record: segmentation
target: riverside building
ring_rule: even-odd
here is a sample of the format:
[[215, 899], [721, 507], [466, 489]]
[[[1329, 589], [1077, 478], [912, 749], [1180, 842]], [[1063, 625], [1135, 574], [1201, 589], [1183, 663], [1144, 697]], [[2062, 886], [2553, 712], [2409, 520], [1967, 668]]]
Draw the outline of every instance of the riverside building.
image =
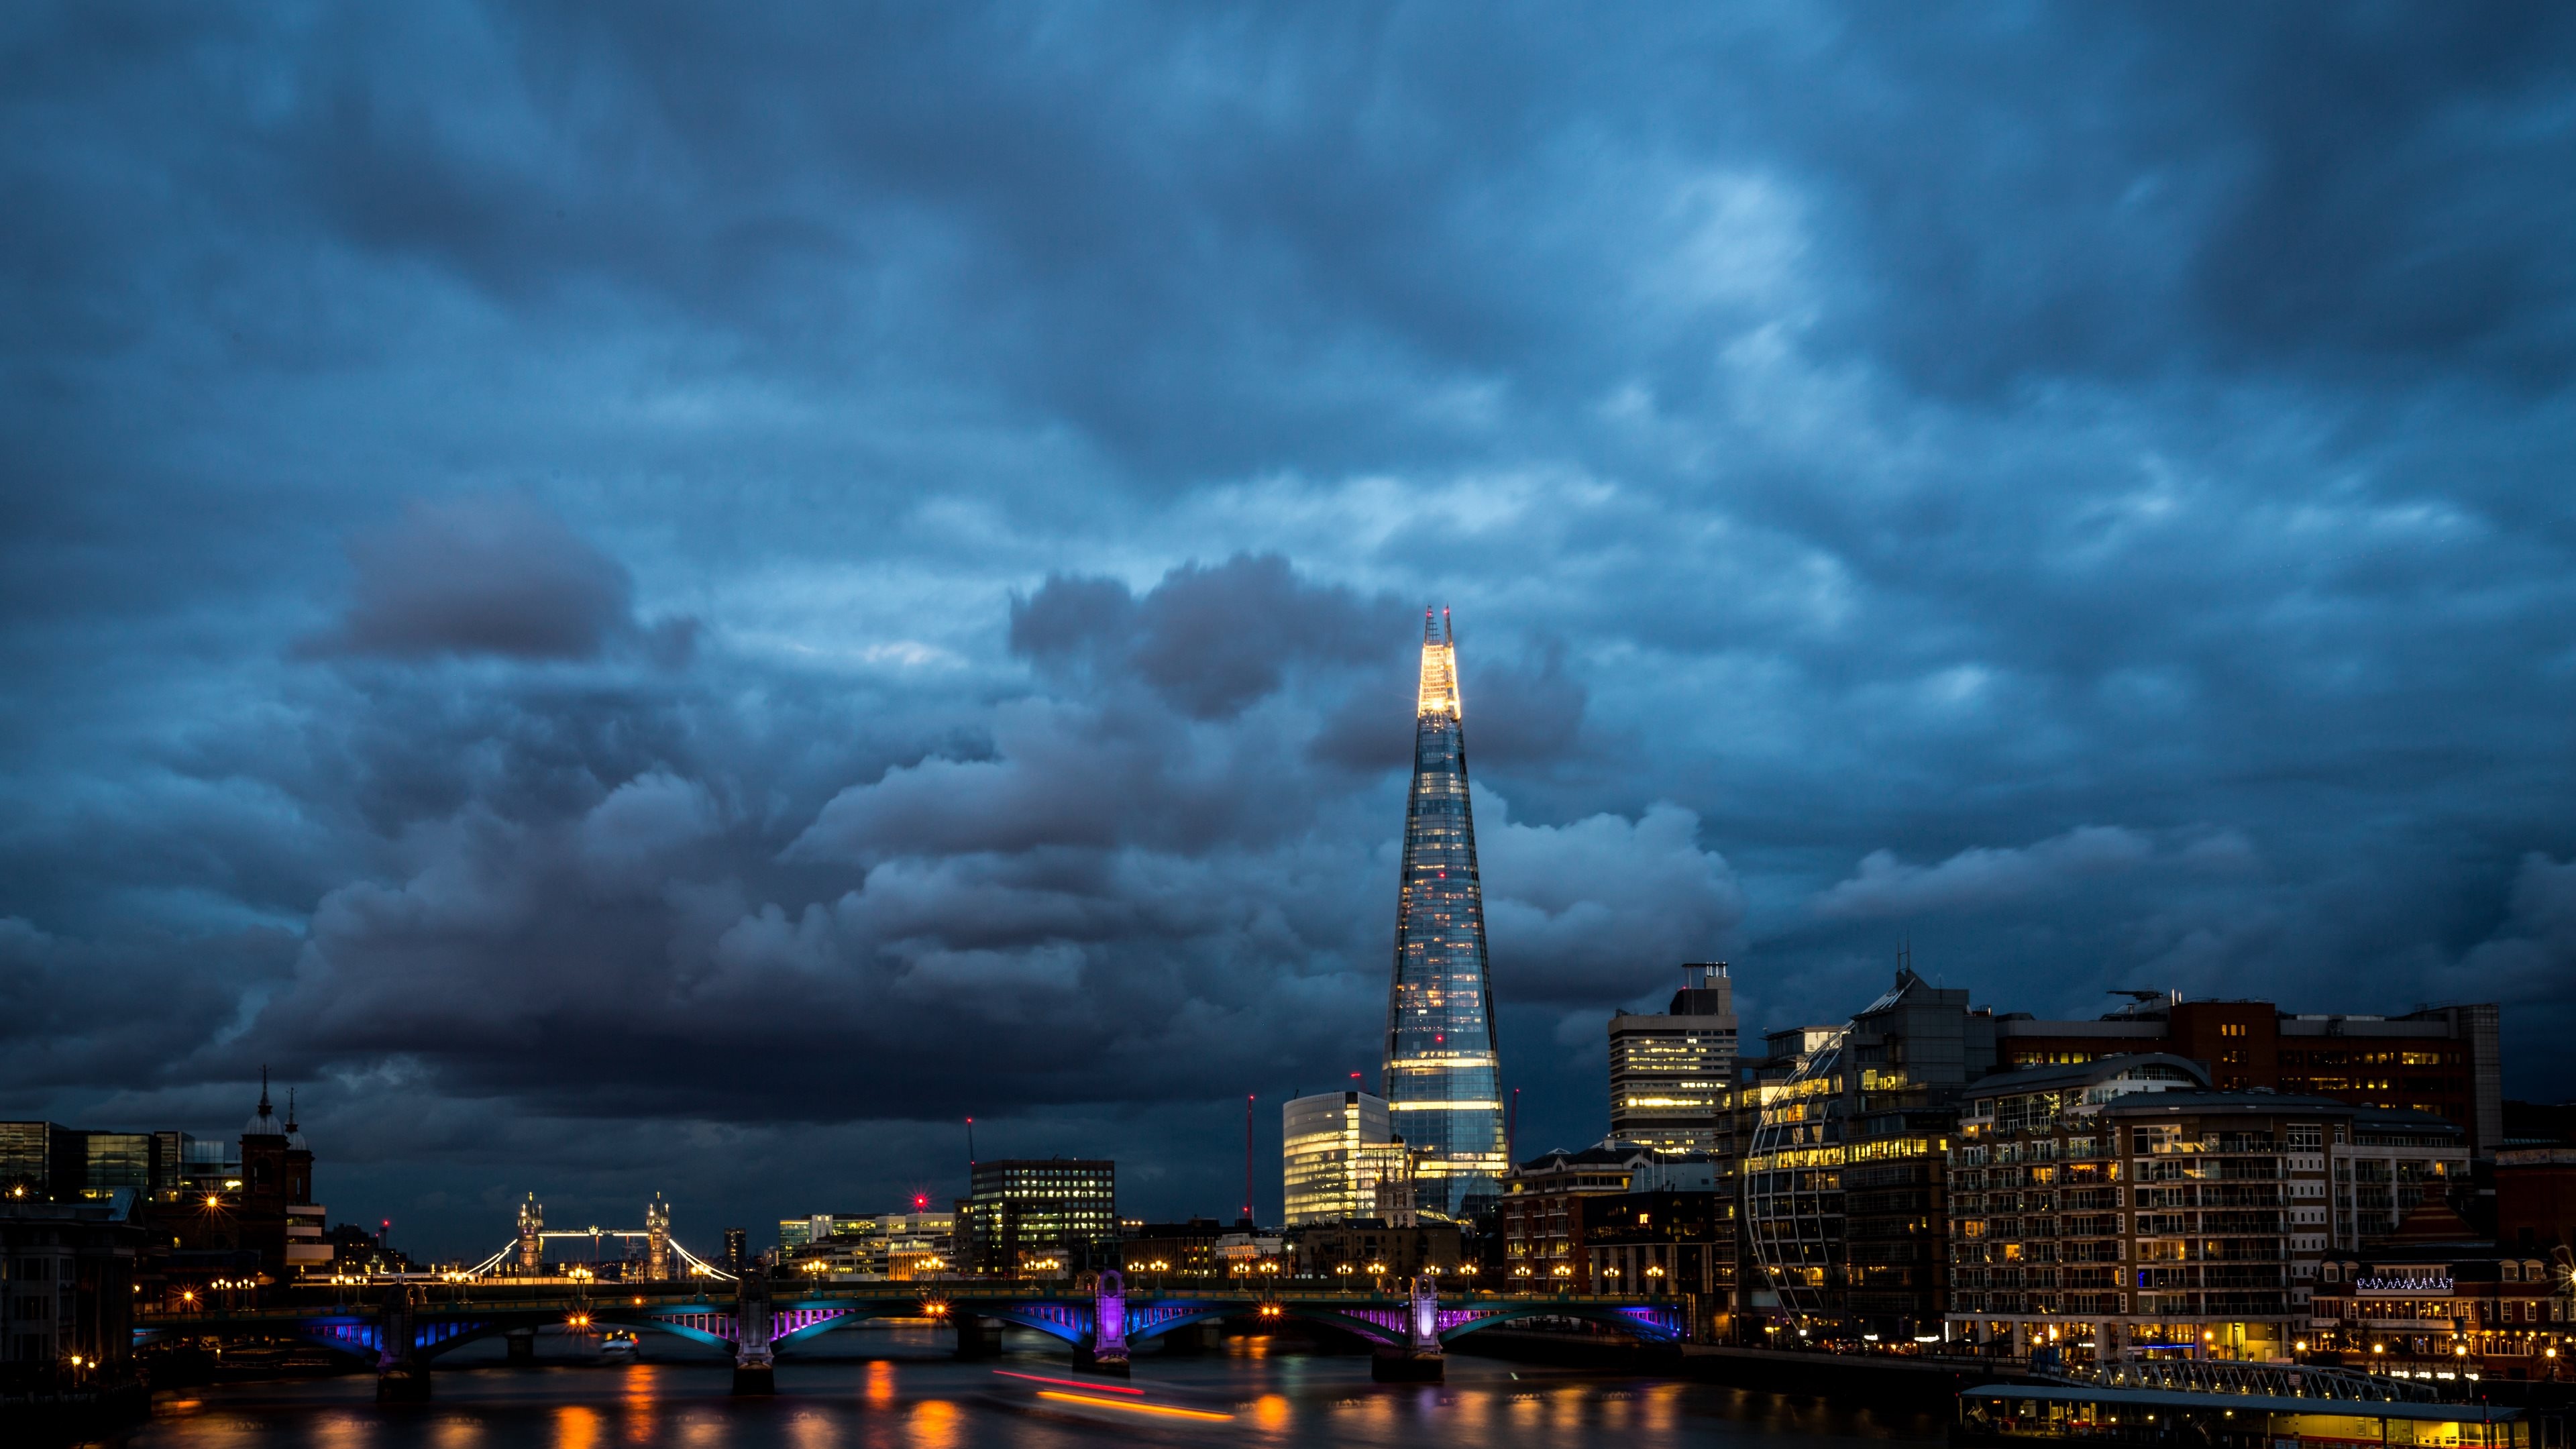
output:
[[1609, 1019], [1610, 1137], [1667, 1152], [1709, 1153], [1717, 1149], [1723, 1136], [1720, 1117], [1735, 1065], [1738, 1031], [1726, 963], [1693, 963], [1683, 967], [1691, 976], [1662, 1014], [1615, 1014]]
[[2357, 1183], [2366, 1164], [2422, 1163], [2413, 1200], [2419, 1205], [2468, 1167], [2463, 1133], [2431, 1114], [2358, 1107], [2321, 1097], [2210, 1089], [2204, 1065], [2171, 1053], [2157, 1053], [2000, 1074], [1974, 1085], [1950, 1154], [1951, 1337], [2009, 1342], [2016, 1353], [2047, 1344], [2078, 1358], [2173, 1354], [2228, 1358], [2288, 1358], [2303, 1352], [2314, 1330], [2312, 1299], [2332, 1243], [2353, 1233], [2338, 1183]]
[[1769, 1035], [1768, 1056], [1739, 1073], [1738, 1100], [1753, 1099], [1750, 1139], [1738, 1135], [1746, 1271], [1737, 1284], [1746, 1314], [1736, 1325], [1743, 1336], [1823, 1329], [1892, 1341], [1939, 1332], [1947, 1302], [1946, 1161], [1966, 1085], [1995, 1067], [1995, 1018], [1968, 1005], [1968, 991], [1935, 987], [1908, 968], [1898, 970], [1893, 986], [1840, 1030], [1793, 1029]]
[[1394, 1129], [1412, 1148], [1418, 1204], [1425, 1210], [1454, 1218], [1466, 1197], [1492, 1195], [1507, 1165], [1497, 1051], [1458, 682], [1453, 628], [1426, 609], [1418, 688], [1416, 753], [1408, 800], [1382, 1082]]

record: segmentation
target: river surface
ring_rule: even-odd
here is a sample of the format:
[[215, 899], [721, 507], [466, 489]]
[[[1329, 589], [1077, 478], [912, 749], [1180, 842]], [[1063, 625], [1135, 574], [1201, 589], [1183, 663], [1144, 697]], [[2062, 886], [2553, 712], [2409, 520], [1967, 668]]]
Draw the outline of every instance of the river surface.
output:
[[1294, 1446], [1453, 1446], [1457, 1449], [1651, 1449], [1681, 1445], [1779, 1449], [1938, 1441], [1941, 1422], [1910, 1412], [1651, 1378], [1572, 1371], [1465, 1356], [1449, 1358], [1445, 1385], [1375, 1385], [1366, 1357], [1297, 1352], [1263, 1338], [1236, 1338], [1198, 1357], [1139, 1356], [1131, 1381], [1080, 1377], [1041, 1339], [1013, 1334], [1002, 1358], [962, 1363], [948, 1357], [948, 1337], [925, 1327], [837, 1333], [825, 1342], [834, 1357], [781, 1363], [775, 1399], [732, 1399], [729, 1362], [688, 1345], [648, 1335], [640, 1362], [600, 1363], [583, 1342], [544, 1342], [536, 1366], [503, 1365], [497, 1345], [470, 1345], [439, 1365], [430, 1404], [377, 1406], [372, 1375], [227, 1385], [162, 1396], [152, 1420], [106, 1442], [115, 1449], [634, 1449], [960, 1449], [1230, 1443]]

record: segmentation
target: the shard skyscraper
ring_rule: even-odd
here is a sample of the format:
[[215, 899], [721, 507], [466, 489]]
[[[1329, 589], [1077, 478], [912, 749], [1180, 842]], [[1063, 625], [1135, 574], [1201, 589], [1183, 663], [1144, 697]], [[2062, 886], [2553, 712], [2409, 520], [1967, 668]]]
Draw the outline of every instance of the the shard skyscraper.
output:
[[1454, 645], [1445, 610], [1437, 619], [1426, 609], [1418, 701], [1416, 750], [1407, 811], [1383, 1083], [1396, 1133], [1418, 1154], [1417, 1201], [1421, 1208], [1455, 1215], [1464, 1196], [1494, 1192], [1507, 1165], [1497, 1051]]

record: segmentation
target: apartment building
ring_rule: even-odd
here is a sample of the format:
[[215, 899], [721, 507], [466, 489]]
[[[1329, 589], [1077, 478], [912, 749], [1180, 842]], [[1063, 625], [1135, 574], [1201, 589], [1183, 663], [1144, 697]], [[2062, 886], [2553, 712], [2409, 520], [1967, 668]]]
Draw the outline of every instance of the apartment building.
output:
[[2311, 1298], [2331, 1245], [2380, 1220], [2379, 1184], [2392, 1204], [2411, 1194], [2417, 1204], [2466, 1166], [2465, 1134], [2441, 1118], [2266, 1091], [2213, 1090], [2201, 1063], [2167, 1052], [1999, 1074], [1973, 1086], [1950, 1156], [1953, 1300], [1945, 1317], [1948, 1337], [2008, 1343], [2016, 1354], [2047, 1344], [2078, 1358], [2169, 1354], [2237, 1358], [2292, 1358], [2312, 1328]]

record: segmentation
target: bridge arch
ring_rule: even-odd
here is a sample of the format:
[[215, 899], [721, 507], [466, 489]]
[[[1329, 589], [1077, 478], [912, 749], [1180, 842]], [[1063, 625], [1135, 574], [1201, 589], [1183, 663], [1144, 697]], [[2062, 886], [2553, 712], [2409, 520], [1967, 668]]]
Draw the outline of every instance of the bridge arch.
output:
[[1439, 1336], [1444, 1345], [1487, 1328], [1536, 1318], [1567, 1318], [1598, 1324], [1648, 1343], [1673, 1343], [1688, 1337], [1685, 1317], [1678, 1307], [1578, 1304], [1543, 1300], [1527, 1302], [1496, 1300], [1440, 1310]]

